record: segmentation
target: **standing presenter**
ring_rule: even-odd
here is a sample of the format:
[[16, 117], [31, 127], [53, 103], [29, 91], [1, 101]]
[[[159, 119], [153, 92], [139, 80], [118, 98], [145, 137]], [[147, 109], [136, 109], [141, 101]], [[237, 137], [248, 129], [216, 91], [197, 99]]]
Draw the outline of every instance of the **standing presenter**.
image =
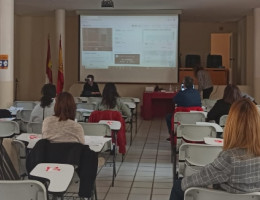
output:
[[204, 68], [200, 66], [200, 63], [199, 63], [195, 65], [193, 69], [194, 69], [194, 76], [197, 78], [198, 82], [198, 89], [201, 93], [202, 90], [202, 95], [203, 99], [209, 99], [210, 95], [211, 94], [213, 90], [213, 86], [211, 78], [208, 72]]

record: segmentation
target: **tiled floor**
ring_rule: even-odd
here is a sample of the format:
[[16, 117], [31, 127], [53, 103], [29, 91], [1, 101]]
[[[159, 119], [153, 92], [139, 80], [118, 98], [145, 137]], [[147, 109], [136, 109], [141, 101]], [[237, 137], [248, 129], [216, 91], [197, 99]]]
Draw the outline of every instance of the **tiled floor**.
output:
[[[112, 187], [112, 168], [108, 163], [99, 170], [96, 181], [98, 200], [168, 200], [172, 186], [172, 182], [173, 178], [172, 169], [170, 143], [166, 141], [168, 134], [166, 124], [164, 118], [160, 119], [155, 119], [151, 121], [138, 120], [138, 132], [134, 137], [132, 145], [127, 147], [127, 151], [124, 162], [121, 162], [121, 155], [119, 154], [117, 158], [117, 175], [115, 179], [114, 187]], [[127, 141], [131, 141], [129, 139], [130, 134], [128, 130], [127, 135]]]

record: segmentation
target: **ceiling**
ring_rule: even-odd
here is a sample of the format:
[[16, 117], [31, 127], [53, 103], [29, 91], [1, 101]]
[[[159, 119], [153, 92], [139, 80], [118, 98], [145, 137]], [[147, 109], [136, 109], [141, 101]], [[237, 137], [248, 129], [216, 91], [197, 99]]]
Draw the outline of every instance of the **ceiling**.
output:
[[52, 14], [54, 10], [59, 9], [65, 9], [70, 14], [74, 14], [76, 10], [83, 9], [102, 9], [106, 10], [117, 9], [182, 9], [181, 21], [191, 21], [214, 22], [228, 22], [237, 21], [251, 12], [253, 8], [260, 7], [260, 0], [113, 0], [114, 4], [114, 8], [101, 8], [101, 0], [14, 0], [15, 8], [15, 14], [20, 15], [35, 15], [39, 16]]

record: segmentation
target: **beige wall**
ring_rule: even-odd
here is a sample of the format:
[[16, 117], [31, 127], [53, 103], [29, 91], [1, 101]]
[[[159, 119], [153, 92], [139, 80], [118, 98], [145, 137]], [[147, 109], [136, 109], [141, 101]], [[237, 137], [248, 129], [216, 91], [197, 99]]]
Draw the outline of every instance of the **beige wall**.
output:
[[185, 56], [188, 54], [197, 54], [201, 56], [201, 62], [202, 66], [206, 66], [206, 59], [208, 54], [210, 54], [210, 49], [211, 33], [236, 33], [237, 31], [237, 23], [212, 23], [190, 22], [181, 22], [180, 25], [180, 52], [179, 52], [181, 56], [181, 66], [185, 66]]
[[[50, 34], [51, 52], [53, 67], [53, 73], [54, 83], [56, 84], [57, 79], [58, 53], [58, 41], [55, 41], [55, 25], [54, 14], [53, 16], [43, 17], [16, 16], [15, 21], [15, 58], [14, 62], [15, 70], [15, 76], [18, 80], [18, 90], [17, 94], [18, 100], [38, 100], [40, 97], [40, 90], [45, 81], [45, 71], [47, 48], [47, 40], [48, 34]], [[210, 33], [237, 33], [237, 23], [203, 23], [181, 22], [180, 25], [180, 50], [182, 62], [180, 63], [184, 64], [184, 58], [186, 54], [200, 54], [205, 61], [206, 57], [210, 51]], [[70, 87], [78, 81], [78, 16], [66, 16], [66, 38], [65, 73], [65, 90], [68, 91]], [[154, 84], [117, 84], [118, 89], [121, 96], [130, 96], [141, 97], [145, 87], [148, 86], [154, 86]], [[169, 84], [159, 84], [159, 86], [165, 89], [169, 88]]]

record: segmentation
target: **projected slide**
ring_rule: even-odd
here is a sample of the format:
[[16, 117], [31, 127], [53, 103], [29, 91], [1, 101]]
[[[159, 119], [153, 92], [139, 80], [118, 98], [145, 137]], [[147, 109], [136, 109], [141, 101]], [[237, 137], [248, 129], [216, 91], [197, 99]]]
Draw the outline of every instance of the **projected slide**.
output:
[[176, 67], [177, 63], [176, 59], [177, 35], [177, 31], [178, 21], [176, 17], [170, 16], [81, 16], [82, 52], [81, 50], [82, 66], [86, 68], [100, 68], [104, 69], [113, 66], [120, 66], [165, 67]]

